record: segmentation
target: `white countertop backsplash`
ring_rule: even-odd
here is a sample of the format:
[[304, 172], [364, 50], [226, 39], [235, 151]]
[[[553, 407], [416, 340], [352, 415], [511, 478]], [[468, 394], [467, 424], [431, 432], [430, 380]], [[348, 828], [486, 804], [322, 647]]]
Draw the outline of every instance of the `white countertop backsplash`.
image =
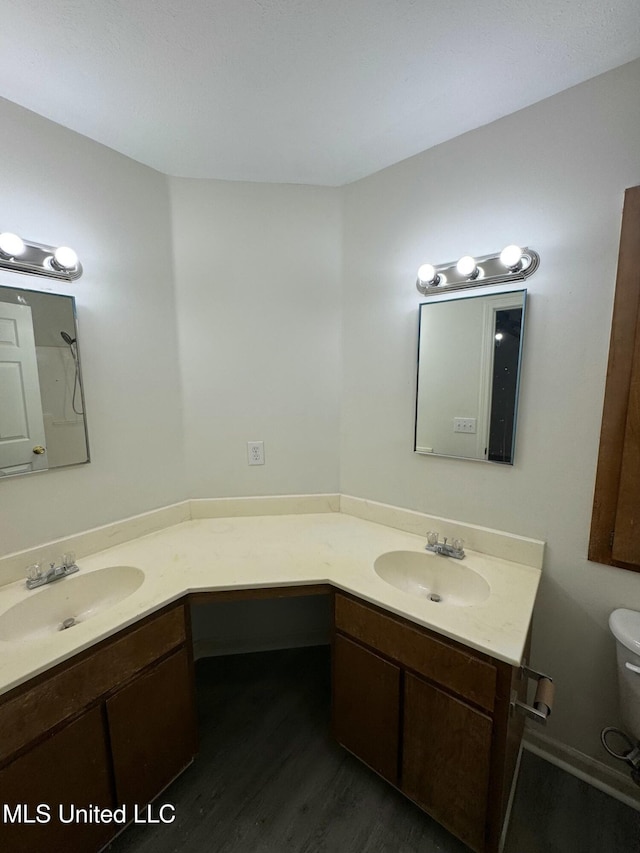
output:
[[[199, 592], [330, 584], [477, 650], [516, 666], [521, 662], [541, 572], [544, 543], [354, 498], [326, 495], [191, 501], [0, 559], [0, 577], [13, 576], [20, 565], [20, 578], [0, 586], [0, 614], [28, 596], [46, 594], [47, 586], [31, 591], [25, 589], [23, 568], [35, 560], [75, 549], [81, 573], [123, 564], [144, 570], [145, 580], [132, 595], [69, 630], [53, 633], [49, 637], [0, 643], [0, 694], [189, 593]], [[487, 579], [492, 593], [484, 603], [468, 606], [455, 606], [416, 598], [384, 582], [373, 570], [374, 559], [390, 550], [424, 551], [426, 530], [437, 528], [442, 535], [463, 536], [467, 555], [463, 563]], [[495, 553], [473, 550], [479, 544]], [[75, 576], [55, 584], [72, 584]], [[128, 539], [108, 547], [113, 540]], [[428, 554], [430, 559], [450, 559]], [[421, 535], [406, 531], [422, 529]]]

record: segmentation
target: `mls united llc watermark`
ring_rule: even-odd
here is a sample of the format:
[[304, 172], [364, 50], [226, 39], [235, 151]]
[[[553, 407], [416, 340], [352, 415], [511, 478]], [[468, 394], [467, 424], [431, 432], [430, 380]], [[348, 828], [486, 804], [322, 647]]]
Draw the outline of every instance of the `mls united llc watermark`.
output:
[[33, 806], [22, 804], [11, 805], [3, 803], [2, 818], [3, 824], [47, 824], [55, 820], [62, 824], [126, 824], [130, 822], [141, 824], [172, 824], [176, 818], [174, 805], [167, 803], [159, 805], [150, 805], [142, 807], [137, 805], [129, 806], [125, 805], [111, 809], [93, 805], [79, 807], [72, 804], [61, 804], [54, 806], [43, 803]]

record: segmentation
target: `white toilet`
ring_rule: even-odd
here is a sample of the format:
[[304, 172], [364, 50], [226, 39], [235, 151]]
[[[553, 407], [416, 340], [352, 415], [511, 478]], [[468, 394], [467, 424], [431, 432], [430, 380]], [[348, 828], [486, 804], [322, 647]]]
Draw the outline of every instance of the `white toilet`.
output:
[[640, 741], [640, 612], [626, 609], [617, 609], [611, 613], [609, 620], [609, 626], [616, 640], [617, 652], [618, 678], [621, 717], [624, 731], [637, 741]]

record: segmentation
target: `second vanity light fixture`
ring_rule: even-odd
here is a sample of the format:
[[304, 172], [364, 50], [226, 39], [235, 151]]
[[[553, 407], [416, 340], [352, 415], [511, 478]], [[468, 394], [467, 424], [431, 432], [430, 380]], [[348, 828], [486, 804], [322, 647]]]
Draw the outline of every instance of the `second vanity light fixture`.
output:
[[77, 255], [74, 250], [68, 247], [55, 247], [24, 240], [17, 235], [9, 232], [2, 232], [0, 236], [0, 269], [70, 281], [77, 279], [82, 275], [83, 269]]
[[464, 256], [457, 261], [435, 266], [427, 263], [420, 266], [418, 270], [416, 285], [419, 292], [426, 295], [445, 290], [450, 290], [515, 281], [523, 281], [536, 271], [540, 263], [539, 255], [534, 250], [513, 245], [509, 245], [499, 253], [476, 258]]

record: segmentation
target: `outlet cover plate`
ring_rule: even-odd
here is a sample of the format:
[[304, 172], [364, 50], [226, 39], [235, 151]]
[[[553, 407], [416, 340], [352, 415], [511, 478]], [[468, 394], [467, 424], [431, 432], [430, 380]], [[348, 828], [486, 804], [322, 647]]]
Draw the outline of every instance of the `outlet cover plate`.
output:
[[248, 465], [265, 465], [264, 456], [264, 441], [249, 441], [247, 444], [247, 449]]
[[454, 417], [453, 422], [453, 431], [457, 433], [466, 433], [475, 434], [477, 431], [477, 418], [468, 418]]

